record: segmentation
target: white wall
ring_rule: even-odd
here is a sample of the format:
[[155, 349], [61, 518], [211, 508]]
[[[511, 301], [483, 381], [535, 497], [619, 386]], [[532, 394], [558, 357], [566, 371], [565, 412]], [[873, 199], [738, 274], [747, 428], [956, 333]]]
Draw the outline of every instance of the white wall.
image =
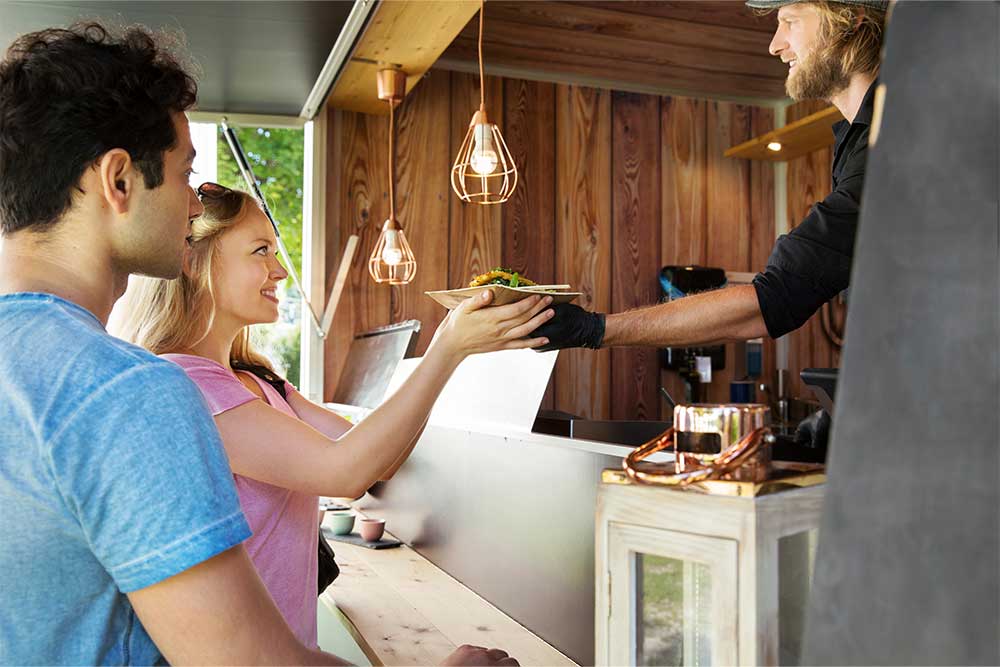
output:
[[191, 137], [196, 153], [193, 168], [196, 173], [191, 176], [190, 183], [195, 188], [207, 181], [217, 182], [217, 158], [218, 126], [214, 123], [208, 123], [190, 122]]

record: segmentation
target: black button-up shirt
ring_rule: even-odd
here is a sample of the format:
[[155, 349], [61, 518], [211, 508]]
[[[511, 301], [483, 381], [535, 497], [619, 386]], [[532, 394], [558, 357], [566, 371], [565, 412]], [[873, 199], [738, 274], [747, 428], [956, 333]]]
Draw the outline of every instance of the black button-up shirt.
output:
[[763, 272], [756, 275], [753, 281], [762, 315], [770, 336], [776, 338], [800, 327], [824, 304], [848, 286], [867, 158], [867, 150], [876, 81], [869, 88], [852, 123], [845, 120], [834, 125], [835, 143], [832, 173], [832, 192], [823, 200], [815, 204], [802, 222], [789, 233], [778, 238]]

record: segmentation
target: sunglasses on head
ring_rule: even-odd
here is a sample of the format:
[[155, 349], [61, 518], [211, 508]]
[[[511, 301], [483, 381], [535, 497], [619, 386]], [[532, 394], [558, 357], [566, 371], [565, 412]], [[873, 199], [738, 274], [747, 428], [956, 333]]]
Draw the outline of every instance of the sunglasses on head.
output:
[[230, 188], [220, 184], [212, 182], [205, 182], [198, 186], [196, 193], [200, 200], [209, 199], [217, 199], [234, 193], [235, 191]]

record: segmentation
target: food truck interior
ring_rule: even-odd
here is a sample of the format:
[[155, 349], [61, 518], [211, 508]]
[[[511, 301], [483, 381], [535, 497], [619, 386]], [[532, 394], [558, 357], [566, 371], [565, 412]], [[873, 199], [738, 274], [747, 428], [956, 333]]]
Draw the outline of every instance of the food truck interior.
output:
[[[695, 348], [634, 348], [494, 353], [463, 362], [438, 400], [420, 442], [398, 473], [353, 501], [355, 511], [385, 518], [389, 531], [412, 550], [576, 664], [609, 664], [617, 654], [652, 665], [655, 626], [642, 622], [642, 560], [631, 559], [629, 612], [615, 606], [615, 541], [623, 507], [633, 508], [639, 532], [669, 518], [642, 515], [642, 507], [667, 507], [680, 492], [696, 521], [665, 526], [663, 534], [699, 536], [716, 586], [726, 586], [725, 568], [765, 541], [767, 516], [803, 516], [801, 550], [779, 529], [773, 551], [760, 554], [752, 585], [774, 592], [774, 618], [787, 624], [771, 638], [762, 594], [731, 567], [740, 622], [721, 614], [704, 621], [715, 653], [697, 653], [695, 586], [707, 582], [679, 551], [656, 551], [683, 561], [684, 665], [731, 657], [741, 663], [997, 662], [997, 490], [997, 310], [997, 6], [993, 3], [899, 3], [893, 8], [883, 81], [888, 87], [878, 151], [872, 150], [852, 291], [835, 297], [799, 329], [782, 337]], [[588, 311], [620, 312], [750, 280], [764, 267], [776, 238], [792, 229], [831, 190], [832, 125], [843, 118], [825, 101], [792, 102], [785, 94], [786, 65], [768, 53], [776, 17], [752, 12], [740, 1], [489, 1], [485, 5], [481, 44], [486, 86], [480, 91], [480, 0], [357, 0], [353, 2], [63, 2], [0, 2], [0, 38], [5, 44], [22, 32], [93, 16], [177, 29], [201, 70], [198, 114], [251, 126], [269, 119], [308, 127], [302, 282], [315, 307], [338, 295], [328, 333], [303, 325], [301, 390], [356, 421], [362, 419], [411, 373], [448, 310], [424, 293], [464, 288], [475, 275], [503, 266], [541, 285], [565, 285]], [[767, 406], [773, 458], [800, 476], [782, 486], [734, 481], [730, 491], [645, 488], [631, 501], [622, 460], [675, 425], [674, 410], [690, 403]], [[518, 172], [510, 199], [488, 207], [462, 201], [453, 188], [453, 163], [482, 98]], [[395, 211], [418, 267], [409, 284], [378, 284], [367, 261], [390, 211], [389, 179], [394, 179]], [[405, 83], [395, 117], [394, 169], [388, 169], [389, 107], [378, 95], [376, 74], [385, 68], [404, 72]], [[704, 502], [732, 508], [743, 501], [755, 504], [741, 520], [761, 531], [723, 536]], [[368, 660], [390, 664], [398, 644], [358, 636]], [[787, 584], [782, 568], [816, 575], [813, 598]], [[875, 589], [884, 597], [885, 624], [873, 621], [864, 604]], [[614, 634], [623, 613], [632, 652], [616, 654]], [[974, 571], [988, 603], [951, 576]], [[903, 637], [916, 609], [930, 610], [929, 620], [908, 629], [927, 638]], [[934, 608], [948, 610], [984, 631], [973, 632]], [[673, 465], [674, 457], [661, 452], [648, 465]], [[957, 109], [985, 109], [962, 122]], [[948, 172], [963, 174], [964, 192]], [[349, 619], [363, 636], [365, 621]]]

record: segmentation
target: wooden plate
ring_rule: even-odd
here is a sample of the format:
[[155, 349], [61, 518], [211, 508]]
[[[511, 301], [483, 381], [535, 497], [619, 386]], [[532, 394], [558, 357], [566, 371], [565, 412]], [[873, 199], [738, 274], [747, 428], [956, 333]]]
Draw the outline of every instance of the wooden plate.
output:
[[526, 288], [514, 288], [496, 284], [487, 286], [424, 292], [431, 298], [448, 309], [455, 309], [461, 302], [486, 290], [492, 291], [494, 296], [491, 305], [498, 306], [516, 302], [536, 294], [552, 296], [554, 303], [570, 303], [582, 294], [577, 292], [553, 291], [541, 290]]

